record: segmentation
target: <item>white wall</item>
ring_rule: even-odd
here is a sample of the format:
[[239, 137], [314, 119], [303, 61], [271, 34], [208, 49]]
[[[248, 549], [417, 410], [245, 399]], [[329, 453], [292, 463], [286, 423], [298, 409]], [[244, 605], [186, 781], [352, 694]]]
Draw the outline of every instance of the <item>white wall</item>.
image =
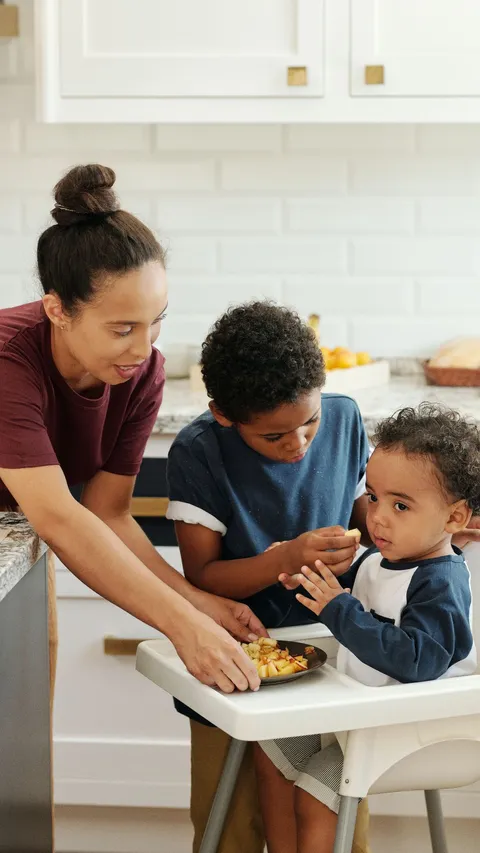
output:
[[34, 256], [37, 234], [49, 221], [50, 191], [63, 170], [76, 163], [99, 160], [115, 168], [123, 204], [153, 226], [170, 249], [171, 311], [163, 332], [165, 339], [199, 343], [212, 319], [231, 302], [262, 295], [294, 305], [303, 313], [322, 313], [324, 343], [366, 348], [376, 355], [424, 355], [445, 339], [460, 331], [478, 333], [480, 314], [480, 198], [480, 126], [161, 126], [39, 125], [34, 122], [33, 87], [32, 0], [21, 0], [21, 39], [0, 48], [0, 305], [4, 307], [35, 297]]

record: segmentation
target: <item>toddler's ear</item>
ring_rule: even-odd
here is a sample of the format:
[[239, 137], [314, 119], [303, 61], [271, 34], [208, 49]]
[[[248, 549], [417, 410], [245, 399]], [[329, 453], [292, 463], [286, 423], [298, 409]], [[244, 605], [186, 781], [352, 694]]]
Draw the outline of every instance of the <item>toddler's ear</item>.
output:
[[468, 525], [472, 516], [472, 511], [468, 506], [465, 500], [461, 500], [452, 504], [449, 518], [445, 527], [446, 532], [453, 535], [465, 529]]
[[209, 408], [211, 413], [217, 422], [222, 426], [226, 427], [230, 427], [233, 425], [232, 421], [228, 420], [221, 412], [217, 407], [213, 401], [209, 401]]

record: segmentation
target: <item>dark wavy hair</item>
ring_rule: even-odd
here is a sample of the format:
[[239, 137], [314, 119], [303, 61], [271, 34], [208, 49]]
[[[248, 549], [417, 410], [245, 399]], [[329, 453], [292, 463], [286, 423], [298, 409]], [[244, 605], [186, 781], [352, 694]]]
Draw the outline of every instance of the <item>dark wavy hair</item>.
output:
[[234, 423], [248, 423], [253, 415], [273, 410], [283, 404], [294, 403], [303, 395], [325, 384], [325, 366], [314, 332], [291, 310], [268, 301], [255, 301], [231, 308], [215, 322], [202, 347], [201, 365], [204, 382], [209, 396], [223, 415]]
[[464, 499], [475, 515], [480, 514], [480, 430], [472, 420], [462, 416], [456, 411], [432, 403], [424, 402], [416, 408], [403, 408], [379, 424], [374, 435], [375, 446], [387, 450], [401, 446], [407, 455], [428, 457], [434, 464], [440, 484], [447, 496], [457, 500]]

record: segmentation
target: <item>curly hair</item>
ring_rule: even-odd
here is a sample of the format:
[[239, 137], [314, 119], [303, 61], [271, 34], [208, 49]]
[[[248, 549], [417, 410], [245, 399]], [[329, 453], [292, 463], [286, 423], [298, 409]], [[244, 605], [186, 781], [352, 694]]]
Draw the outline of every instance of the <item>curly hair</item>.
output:
[[464, 499], [475, 515], [480, 514], [480, 431], [474, 422], [462, 416], [456, 411], [432, 403], [424, 402], [416, 409], [408, 407], [400, 410], [379, 424], [374, 435], [374, 442], [377, 448], [388, 449], [401, 446], [407, 455], [416, 455], [430, 458], [436, 469], [439, 481], [445, 493], [457, 500]]
[[201, 369], [208, 395], [226, 418], [234, 423], [248, 423], [253, 415], [270, 411], [283, 404], [294, 403], [304, 394], [323, 386], [325, 381], [325, 365], [313, 331], [291, 310], [268, 301], [255, 301], [231, 308], [216, 321], [202, 346]]

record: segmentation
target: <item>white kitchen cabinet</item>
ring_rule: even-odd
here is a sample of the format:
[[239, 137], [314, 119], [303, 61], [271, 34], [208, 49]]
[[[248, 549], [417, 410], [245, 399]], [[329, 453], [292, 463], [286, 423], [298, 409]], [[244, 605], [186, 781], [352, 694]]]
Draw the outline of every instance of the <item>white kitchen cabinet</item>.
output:
[[[132, 806], [146, 807], [183, 808], [188, 806], [190, 748], [188, 722], [174, 711], [171, 697], [151, 684], [135, 671], [135, 656], [108, 656], [104, 650], [104, 637], [112, 637], [122, 640], [151, 638], [159, 634], [89, 590], [61, 565], [57, 562], [57, 592], [59, 647], [54, 715], [54, 753], [55, 801], [57, 805]], [[180, 569], [178, 548], [158, 548], [171, 564]]]
[[[400, 0], [351, 0], [351, 92], [352, 96], [377, 97], [480, 97], [480, 2], [474, 0]], [[367, 67], [371, 69], [372, 80], [370, 84], [365, 80]]]
[[138, 0], [36, 0], [37, 112], [40, 120], [60, 122], [221, 123], [432, 122], [480, 122], [480, 5], [477, 0], [336, 0]]
[[[97, 106], [115, 113], [120, 98], [124, 121], [143, 114], [154, 120], [175, 120], [175, 116], [188, 111], [200, 99], [207, 104], [218, 99], [321, 98], [324, 85], [324, 0], [174, 0], [77, 0], [66, 3], [55, 0], [37, 0], [37, 43], [39, 49], [43, 113], [46, 119], [63, 120], [80, 114], [93, 115]], [[123, 113], [126, 102], [133, 112]]]

